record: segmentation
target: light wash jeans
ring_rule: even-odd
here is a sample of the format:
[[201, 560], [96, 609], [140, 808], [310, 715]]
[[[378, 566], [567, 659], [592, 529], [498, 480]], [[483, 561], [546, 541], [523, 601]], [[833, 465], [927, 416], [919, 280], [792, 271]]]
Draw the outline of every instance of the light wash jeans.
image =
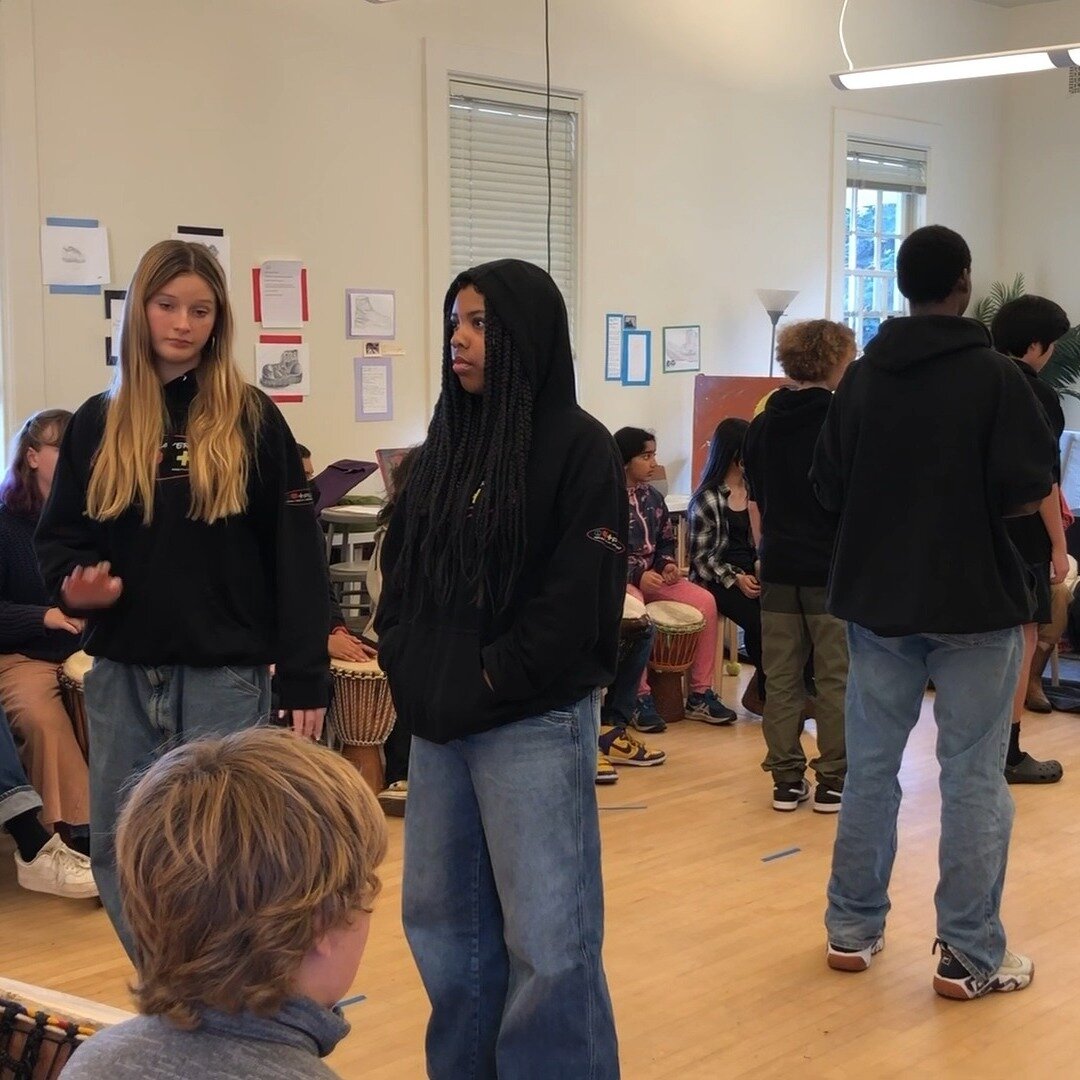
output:
[[29, 782], [20, 760], [8, 720], [2, 709], [0, 709], [0, 826], [4, 825], [13, 818], [29, 810], [42, 808], [42, 801]]
[[907, 739], [917, 721], [928, 678], [933, 679], [942, 805], [938, 887], [935, 896], [938, 938], [947, 943], [971, 974], [984, 979], [998, 969], [1007, 943], [999, 915], [1014, 809], [1003, 772], [1008, 742], [1012, 700], [1023, 652], [1021, 628], [971, 634], [927, 634], [883, 638], [856, 624], [848, 624], [849, 669], [846, 702], [847, 775], [833, 855], [825, 925], [831, 942], [849, 949], [864, 949], [882, 934], [890, 904], [887, 891], [897, 846], [897, 816], [902, 793], [897, 777]]
[[440, 745], [414, 736], [410, 760], [403, 889], [404, 929], [432, 1005], [426, 1043], [428, 1076], [434, 1080], [614, 1080], [620, 1075], [613, 1013], [602, 964], [603, 908], [598, 817], [594, 783], [598, 733], [598, 692], [572, 706]]
[[89, 761], [92, 870], [101, 900], [130, 958], [134, 959], [131, 937], [122, 915], [115, 856], [115, 825], [128, 790], [154, 761], [175, 746], [204, 736], [229, 734], [270, 720], [270, 677], [267, 667], [231, 667], [203, 668], [180, 666], [143, 667], [97, 658], [83, 681], [90, 747]]

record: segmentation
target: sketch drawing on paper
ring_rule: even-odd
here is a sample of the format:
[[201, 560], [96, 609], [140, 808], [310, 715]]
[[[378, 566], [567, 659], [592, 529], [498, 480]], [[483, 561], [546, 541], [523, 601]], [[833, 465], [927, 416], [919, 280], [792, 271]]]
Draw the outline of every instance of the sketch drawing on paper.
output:
[[78, 264], [82, 264], [86, 262], [86, 257], [81, 249], [73, 245], [64, 245], [61, 250], [61, 260], [66, 263]]
[[694, 371], [700, 370], [700, 326], [695, 326], [663, 327], [664, 361], [665, 372]]
[[382, 340], [393, 340], [396, 334], [395, 292], [387, 290], [371, 290], [351, 289], [346, 291], [347, 308], [346, 313], [347, 336], [351, 338], [360, 338]]
[[280, 389], [299, 384], [303, 378], [303, 371], [300, 359], [299, 349], [293, 348], [281, 349], [280, 359], [276, 362], [263, 365], [259, 379], [260, 386], [269, 389]]

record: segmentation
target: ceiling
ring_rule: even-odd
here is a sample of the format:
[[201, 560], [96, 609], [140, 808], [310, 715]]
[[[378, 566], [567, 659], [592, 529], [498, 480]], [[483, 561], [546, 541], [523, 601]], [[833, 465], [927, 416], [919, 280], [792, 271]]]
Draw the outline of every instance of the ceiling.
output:
[[1051, 0], [976, 0], [979, 2], [1005, 8], [1011, 8], [1049, 2]]

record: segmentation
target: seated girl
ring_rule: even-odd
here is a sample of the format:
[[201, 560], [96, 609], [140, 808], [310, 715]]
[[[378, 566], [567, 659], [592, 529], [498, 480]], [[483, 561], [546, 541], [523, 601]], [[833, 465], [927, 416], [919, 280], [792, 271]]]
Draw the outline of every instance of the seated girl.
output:
[[[722, 703], [713, 689], [714, 667], [718, 619], [716, 602], [709, 591], [683, 578], [675, 560], [675, 534], [663, 496], [648, 483], [655, 471], [656, 442], [654, 434], [639, 428], [625, 427], [617, 431], [614, 436], [623, 460], [629, 499], [628, 592], [649, 603], [660, 600], [680, 602], [696, 608], [705, 619], [705, 629], [698, 639], [690, 674], [690, 690], [685, 709], [685, 717], [716, 725], [733, 723], [736, 714]], [[655, 712], [644, 675], [639, 686], [640, 712], [646, 715]]]
[[7, 472], [0, 484], [0, 706], [6, 714], [30, 783], [42, 799], [41, 820], [64, 834], [67, 841], [85, 854], [88, 846], [89, 796], [88, 770], [60, 694], [56, 668], [78, 649], [83, 622], [50, 605], [33, 547], [33, 534], [42, 508], [50, 492], [60, 442], [72, 414], [62, 410], [49, 410], [30, 416], [17, 435]]
[[744, 419], [732, 417], [720, 422], [714, 431], [705, 468], [688, 509], [690, 580], [703, 586], [713, 595], [720, 613], [743, 628], [747, 654], [756, 671], [743, 696], [742, 706], [750, 712], [760, 715], [764, 708], [765, 680], [761, 656], [761, 634], [760, 587], [755, 568], [757, 555], [751, 532], [742, 464], [742, 445], [749, 423]]

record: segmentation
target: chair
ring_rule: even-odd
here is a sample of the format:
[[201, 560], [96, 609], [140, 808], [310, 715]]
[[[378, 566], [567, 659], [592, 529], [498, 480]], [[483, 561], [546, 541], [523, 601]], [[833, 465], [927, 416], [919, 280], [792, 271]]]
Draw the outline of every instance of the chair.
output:
[[[365, 615], [365, 581], [370, 558], [370, 548], [377, 530], [377, 510], [372, 504], [365, 504], [331, 507], [322, 511], [319, 516], [326, 529], [326, 547], [330, 582], [347, 619], [351, 616], [357, 622]], [[341, 557], [338, 562], [331, 562], [336, 544], [340, 547]], [[356, 559], [354, 549], [358, 543], [362, 545], [360, 557]]]

